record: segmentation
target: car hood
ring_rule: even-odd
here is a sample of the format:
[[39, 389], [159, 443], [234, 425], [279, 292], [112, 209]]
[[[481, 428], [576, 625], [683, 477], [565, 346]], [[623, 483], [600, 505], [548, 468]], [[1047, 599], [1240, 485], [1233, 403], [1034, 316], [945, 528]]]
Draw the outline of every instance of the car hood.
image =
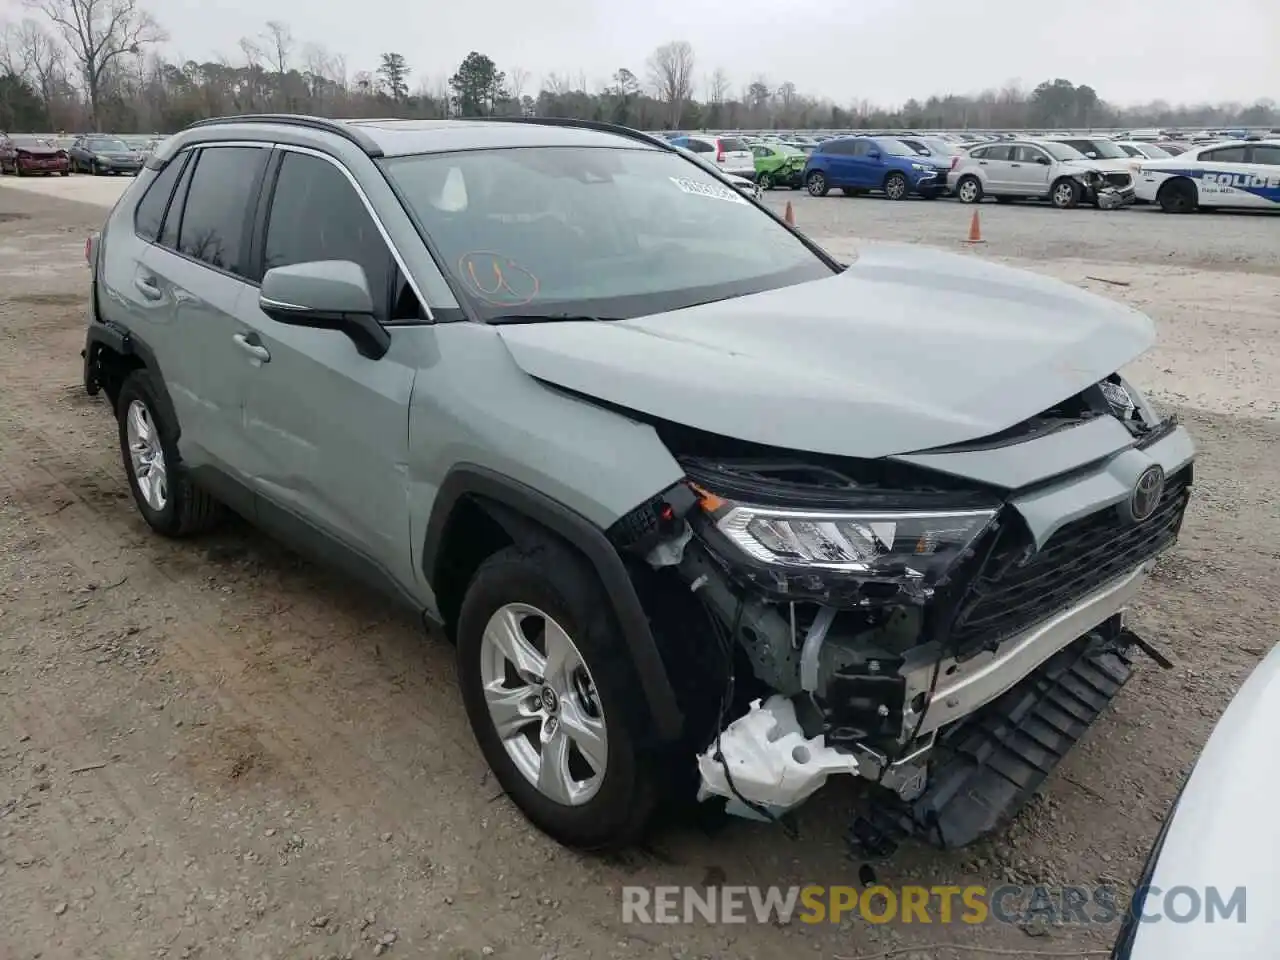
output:
[[1086, 159], [1080, 160], [1072, 160], [1063, 162], [1068, 166], [1079, 169], [1092, 170], [1102, 173], [1120, 173], [1131, 174], [1135, 165], [1142, 163], [1141, 158], [1111, 159]]
[[656, 315], [611, 322], [563, 322], [501, 326], [498, 331], [517, 364], [531, 376], [573, 392], [640, 413], [746, 441], [811, 452], [871, 458], [930, 449], [996, 434], [1082, 390], [1140, 355], [1155, 341], [1152, 321], [1132, 309], [1054, 280], [971, 257], [906, 246], [865, 247], [852, 267], [829, 278]]

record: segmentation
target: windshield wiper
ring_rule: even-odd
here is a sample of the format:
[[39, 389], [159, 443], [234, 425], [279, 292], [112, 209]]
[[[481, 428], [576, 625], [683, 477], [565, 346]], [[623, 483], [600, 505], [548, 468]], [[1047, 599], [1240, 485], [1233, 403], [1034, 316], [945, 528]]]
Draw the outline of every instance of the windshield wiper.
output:
[[503, 315], [491, 318], [486, 322], [492, 325], [505, 325], [547, 323], [554, 322], [617, 322], [623, 318], [613, 317], [604, 317], [592, 315], [581, 315], [565, 313], [545, 313], [541, 314], [519, 314]]

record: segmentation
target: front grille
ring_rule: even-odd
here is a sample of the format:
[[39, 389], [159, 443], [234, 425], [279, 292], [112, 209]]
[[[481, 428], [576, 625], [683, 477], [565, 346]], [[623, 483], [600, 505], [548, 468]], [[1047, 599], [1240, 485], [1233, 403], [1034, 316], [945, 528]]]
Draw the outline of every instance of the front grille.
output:
[[1122, 173], [1109, 173], [1105, 175], [1105, 179], [1108, 184], [1118, 189], [1126, 189], [1130, 187], [1132, 180], [1130, 175]]
[[990, 556], [969, 588], [953, 622], [950, 639], [960, 653], [974, 653], [1044, 621], [1158, 554], [1176, 540], [1190, 495], [1191, 470], [1190, 466], [1167, 478], [1159, 506], [1150, 518], [1139, 524], [1127, 523], [1115, 508], [1108, 508], [1071, 523], [1058, 530], [1038, 553], [1033, 551], [1030, 535], [1021, 522], [1006, 524], [997, 534]]

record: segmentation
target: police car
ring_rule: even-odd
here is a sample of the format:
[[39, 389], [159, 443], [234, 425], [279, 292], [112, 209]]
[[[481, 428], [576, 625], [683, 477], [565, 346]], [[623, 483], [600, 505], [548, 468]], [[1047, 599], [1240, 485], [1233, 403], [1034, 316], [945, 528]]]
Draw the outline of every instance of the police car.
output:
[[1163, 211], [1170, 213], [1189, 213], [1201, 208], [1236, 208], [1280, 210], [1280, 140], [1236, 140], [1199, 146], [1171, 159], [1142, 161], [1136, 168], [1135, 190], [1138, 201], [1159, 203]]

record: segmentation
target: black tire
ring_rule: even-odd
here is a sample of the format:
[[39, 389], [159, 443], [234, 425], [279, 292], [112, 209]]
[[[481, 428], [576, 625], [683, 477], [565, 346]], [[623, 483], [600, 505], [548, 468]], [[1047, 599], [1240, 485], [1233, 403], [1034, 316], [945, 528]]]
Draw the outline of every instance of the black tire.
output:
[[888, 198], [895, 201], [902, 201], [908, 198], [910, 191], [910, 186], [905, 175], [900, 172], [893, 171], [886, 176], [883, 182], [883, 190]]
[[105, 174], [105, 172], [101, 166], [95, 161], [91, 163], [90, 172], [92, 176], [101, 176]]
[[59, 171], [59, 176], [66, 177], [70, 176], [70, 170], [62, 170], [64, 171]]
[[1196, 211], [1198, 207], [1198, 200], [1194, 185], [1185, 180], [1176, 179], [1166, 182], [1160, 189], [1156, 199], [1164, 213], [1179, 214], [1184, 214]]
[[[160, 391], [151, 372], [140, 368], [129, 374], [121, 385], [116, 400], [116, 408], [121, 454], [136, 504], [144, 519], [153, 530], [167, 537], [185, 537], [205, 531], [215, 525], [221, 515], [220, 505], [207, 493], [191, 483], [184, 470], [177, 449], [177, 425], [169, 422], [159, 401]], [[148, 503], [140, 488], [130, 448], [126, 422], [129, 410], [135, 402], [141, 403], [146, 410], [158, 436], [166, 467], [167, 499], [159, 510]]]
[[757, 183], [762, 190], [772, 190], [775, 186], [775, 182], [771, 173], [767, 172], [762, 172], [757, 179]]
[[16, 176], [21, 177], [26, 176], [21, 165], [21, 164], [15, 161], [14, 170]]
[[820, 171], [813, 171], [808, 174], [805, 182], [806, 188], [810, 195], [816, 197], [825, 197], [829, 193], [830, 185], [824, 173]]
[[1078, 206], [1082, 195], [1082, 190], [1079, 183], [1070, 177], [1063, 177], [1053, 183], [1050, 192], [1050, 199], [1053, 206], [1059, 209], [1072, 209]]
[[978, 203], [982, 201], [984, 193], [981, 181], [976, 177], [969, 175], [960, 178], [956, 186], [956, 197], [963, 203]]
[[[660, 765], [654, 751], [639, 747], [636, 725], [644, 722], [643, 704], [637, 703], [637, 683], [630, 675], [626, 646], [598, 578], [581, 557], [549, 534], [543, 542], [523, 547], [506, 547], [488, 558], [477, 571], [464, 596], [457, 627], [457, 666], [463, 701], [477, 742], [503, 790], [534, 825], [565, 846], [594, 852], [629, 845], [641, 837], [657, 806]], [[608, 745], [604, 776], [596, 793], [580, 805], [565, 805], [548, 797], [518, 769], [498, 736], [485, 699], [481, 668], [484, 631], [495, 612], [510, 603], [528, 604], [549, 616], [567, 632], [586, 663], [606, 725]]]

